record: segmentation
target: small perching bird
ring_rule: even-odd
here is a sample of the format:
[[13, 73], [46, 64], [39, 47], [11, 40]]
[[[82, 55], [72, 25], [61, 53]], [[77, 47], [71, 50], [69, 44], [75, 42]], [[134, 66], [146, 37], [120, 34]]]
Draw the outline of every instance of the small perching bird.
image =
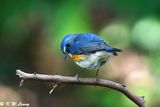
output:
[[65, 60], [68, 55], [69, 55], [77, 65], [83, 68], [97, 70], [96, 74], [96, 78], [100, 67], [106, 63], [108, 59], [111, 55], [118, 55], [118, 52], [121, 52], [121, 50], [116, 48], [111, 47], [110, 45], [101, 38], [98, 36], [94, 34], [89, 33], [86, 33], [82, 34], [70, 34], [64, 37], [61, 43], [61, 49], [64, 55]]

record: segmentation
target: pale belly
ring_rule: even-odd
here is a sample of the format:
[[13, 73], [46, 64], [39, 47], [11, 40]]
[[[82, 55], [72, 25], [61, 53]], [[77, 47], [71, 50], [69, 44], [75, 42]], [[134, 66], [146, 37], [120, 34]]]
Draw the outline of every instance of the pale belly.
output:
[[96, 69], [96, 70], [100, 68], [100, 66], [101, 66], [106, 63], [108, 59], [111, 54], [112, 53], [109, 53], [105, 51], [98, 51], [92, 54], [86, 55], [85, 54], [85, 58], [84, 59], [80, 61], [76, 61], [76, 64], [83, 68], [90, 69]]

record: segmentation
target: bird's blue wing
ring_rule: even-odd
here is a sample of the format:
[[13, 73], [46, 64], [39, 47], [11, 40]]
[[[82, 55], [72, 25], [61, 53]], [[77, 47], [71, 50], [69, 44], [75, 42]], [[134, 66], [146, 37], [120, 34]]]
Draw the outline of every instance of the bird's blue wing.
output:
[[107, 52], [114, 54], [112, 55], [117, 55], [117, 52], [121, 52], [121, 50], [117, 48], [114, 48], [109, 45], [105, 42], [84, 42], [86, 41], [82, 42], [83, 41], [79, 42], [76, 42], [71, 48], [72, 51], [70, 51], [72, 55], [73, 54], [84, 54], [93, 53], [97, 51], [102, 51], [103, 50]]
[[74, 44], [71, 46], [70, 51], [72, 54], [76, 54], [91, 53], [96, 51], [105, 50], [106, 50], [106, 48], [110, 49], [108, 48], [112, 49], [112, 47], [107, 44], [109, 43], [107, 43], [102, 39], [98, 36], [94, 34], [89, 33], [85, 33], [83, 34], [76, 34], [77, 36], [74, 40]]
[[74, 42], [69, 49], [69, 52], [72, 54], [83, 54], [92, 53], [98, 51], [105, 50], [105, 51], [113, 53], [115, 55], [117, 55], [116, 51], [117, 52], [121, 51], [120, 49], [114, 48], [113, 48], [106, 42], [98, 36], [94, 34], [86, 33], [84, 34], [75, 34], [76, 38], [75, 37]]
[[76, 54], [81, 54], [85, 53], [83, 54], [95, 52], [97, 51], [104, 50], [108, 47], [105, 42], [100, 41], [102, 42], [89, 42], [83, 41], [79, 41], [75, 43], [71, 48], [71, 53]]

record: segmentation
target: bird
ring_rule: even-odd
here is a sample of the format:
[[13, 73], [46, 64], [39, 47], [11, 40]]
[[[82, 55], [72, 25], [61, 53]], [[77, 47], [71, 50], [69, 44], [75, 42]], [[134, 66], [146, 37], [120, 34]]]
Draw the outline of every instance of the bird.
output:
[[[64, 58], [65, 60], [69, 55], [73, 61], [79, 66], [82, 68], [93, 70], [96, 70], [96, 77], [97, 77], [99, 69], [102, 66], [106, 63], [111, 55], [117, 56], [119, 51], [120, 53], [122, 49], [114, 48], [111, 46], [106, 42], [99, 36], [95, 34], [89, 33], [82, 33], [78, 34], [78, 33], [76, 34], [69, 34], [64, 37], [61, 43], [61, 51], [63, 52]], [[77, 75], [79, 75], [78, 73]]]

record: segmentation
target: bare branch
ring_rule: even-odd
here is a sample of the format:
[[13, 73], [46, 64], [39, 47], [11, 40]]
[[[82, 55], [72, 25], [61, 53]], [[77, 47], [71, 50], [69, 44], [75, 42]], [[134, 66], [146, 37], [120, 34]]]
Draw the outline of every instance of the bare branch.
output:
[[75, 77], [65, 76], [57, 75], [53, 75], [37, 74], [37, 72], [35, 76], [35, 73], [31, 74], [30, 73], [26, 73], [20, 70], [17, 70], [16, 73], [22, 80], [35, 80], [50, 81], [55, 83], [53, 86], [52, 90], [49, 93], [51, 94], [55, 88], [59, 85], [61, 85], [56, 83], [66, 84], [76, 84], [91, 85], [96, 86], [107, 87], [118, 91], [122, 93], [138, 106], [141, 107], [147, 107], [147, 104], [146, 106], [144, 99], [144, 95], [143, 97], [141, 96], [137, 96], [135, 95], [127, 89], [127, 88], [124, 84], [120, 84], [109, 80], [99, 79], [96, 81], [95, 82], [95, 78], [83, 78], [79, 77], [77, 81], [77, 78]]

